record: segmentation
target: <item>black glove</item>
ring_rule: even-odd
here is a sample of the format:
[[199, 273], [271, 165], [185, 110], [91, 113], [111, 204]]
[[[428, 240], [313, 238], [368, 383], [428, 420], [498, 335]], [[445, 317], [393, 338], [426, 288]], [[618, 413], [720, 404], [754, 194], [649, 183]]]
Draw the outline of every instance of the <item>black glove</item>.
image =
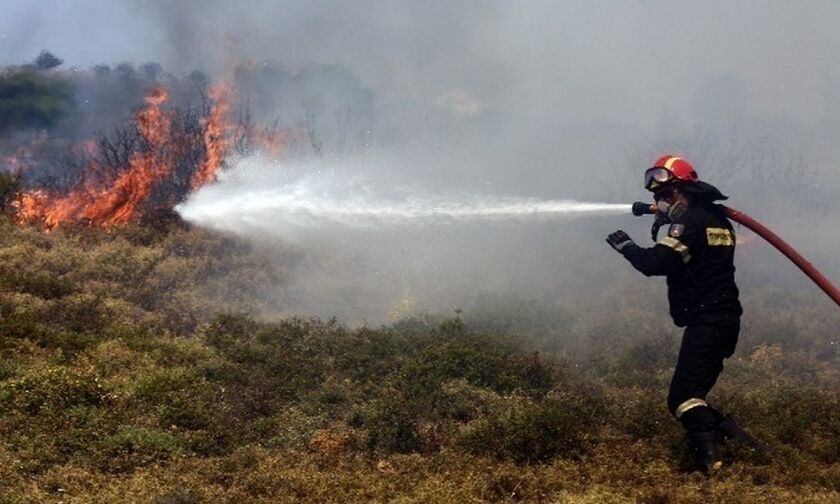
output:
[[633, 240], [629, 236], [624, 230], [618, 230], [608, 236], [606, 240], [609, 245], [613, 247], [616, 251], [621, 252], [623, 248], [630, 244], [634, 244]]

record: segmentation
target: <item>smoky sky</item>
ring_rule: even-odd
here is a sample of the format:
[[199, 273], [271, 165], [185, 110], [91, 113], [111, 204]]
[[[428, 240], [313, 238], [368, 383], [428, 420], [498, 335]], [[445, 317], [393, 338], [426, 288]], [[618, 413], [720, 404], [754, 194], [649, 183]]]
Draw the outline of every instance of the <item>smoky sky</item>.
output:
[[[449, 184], [482, 177], [484, 183], [548, 197], [563, 196], [564, 188], [610, 196], [627, 197], [611, 183], [638, 183], [637, 164], [659, 157], [663, 148], [696, 157], [698, 138], [731, 135], [760, 134], [786, 149], [811, 153], [809, 161], [834, 181], [840, 180], [830, 159], [839, 154], [833, 140], [840, 129], [840, 71], [834, 63], [840, 51], [840, 33], [833, 24], [840, 16], [840, 3], [828, 1], [801, 3], [785, 1], [687, 2], [640, 0], [622, 2], [488, 1], [412, 1], [396, 2], [169, 0], [4, 0], [0, 29], [0, 65], [30, 61], [44, 48], [66, 59], [65, 67], [156, 61], [177, 76], [199, 69], [220, 77], [236, 63], [269, 61], [293, 68], [313, 63], [346, 66], [376, 93], [377, 115], [376, 133], [404, 149], [411, 143], [420, 151], [448, 152], [458, 169], [437, 158], [424, 164], [438, 166], [427, 177]], [[579, 173], [580, 166], [598, 167], [585, 177]]]
[[4, 0], [0, 31], [0, 64], [15, 64], [31, 59], [46, 48], [65, 58], [68, 65], [91, 66], [99, 63], [159, 61], [172, 72], [202, 69], [221, 72], [229, 58], [275, 60], [290, 64], [314, 61], [349, 65], [387, 98], [406, 101], [431, 101], [448, 89], [462, 89], [476, 96], [482, 106], [539, 120], [560, 116], [650, 125], [665, 109], [679, 115], [691, 114], [696, 88], [711, 76], [728, 75], [744, 83], [750, 107], [807, 121], [816, 119], [824, 106], [821, 95], [826, 80], [837, 76], [836, 55], [840, 53], [840, 35], [834, 23], [840, 16], [840, 4], [830, 1], [795, 2], [785, 1], [689, 2], [639, 0], [622, 2], [482, 1], [330, 2], [326, 1], [126, 0]]

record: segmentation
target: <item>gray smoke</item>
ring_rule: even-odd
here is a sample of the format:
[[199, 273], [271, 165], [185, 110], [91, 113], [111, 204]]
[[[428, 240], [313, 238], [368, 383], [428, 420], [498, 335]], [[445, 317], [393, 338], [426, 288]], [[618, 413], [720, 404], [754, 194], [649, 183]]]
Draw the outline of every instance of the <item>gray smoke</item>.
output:
[[[840, 208], [834, 196], [840, 177], [834, 161], [840, 157], [840, 71], [831, 64], [840, 50], [839, 3], [826, 0], [801, 4], [784, 1], [702, 2], [643, 0], [616, 3], [467, 1], [349, 2], [325, 1], [114, 1], [6, 0], [0, 26], [0, 64], [22, 63], [48, 48], [71, 65], [86, 67], [101, 63], [160, 61], [168, 73], [185, 74], [197, 69], [219, 77], [231, 68], [230, 62], [276, 62], [294, 75], [313, 63], [346, 69], [366, 92], [331, 93], [352, 106], [325, 108], [322, 163], [364, 172], [367, 181], [384, 187], [421, 186], [425, 195], [480, 194], [495, 198], [627, 202], [647, 197], [641, 189], [641, 171], [663, 153], [679, 153], [694, 163], [701, 176], [731, 196], [731, 204], [765, 221], [836, 278], [839, 273], [837, 223]], [[396, 299], [418, 307], [448, 310], [488, 291], [555, 299], [582, 292], [605, 279], [625, 276], [627, 267], [603, 243], [604, 234], [622, 226], [646, 244], [649, 221], [620, 216], [557, 221], [472, 223], [446, 228], [392, 229], [388, 233], [343, 229], [299, 242], [307, 254], [287, 310], [381, 320]], [[738, 270], [745, 284], [777, 281], [754, 271], [778, 275], [783, 259], [767, 253]], [[289, 238], [254, 230], [249, 236], [269, 247]], [[288, 117], [306, 113], [307, 97], [283, 102], [300, 104]], [[355, 149], [342, 149], [343, 131], [353, 131]], [[798, 289], [810, 288], [793, 272], [788, 283]], [[258, 111], [272, 117], [272, 104]]]

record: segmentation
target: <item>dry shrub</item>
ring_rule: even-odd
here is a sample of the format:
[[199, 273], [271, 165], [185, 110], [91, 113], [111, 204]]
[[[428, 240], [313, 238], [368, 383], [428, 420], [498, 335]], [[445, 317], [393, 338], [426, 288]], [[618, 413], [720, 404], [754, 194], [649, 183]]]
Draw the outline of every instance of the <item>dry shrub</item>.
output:
[[335, 464], [342, 455], [348, 452], [351, 448], [351, 437], [350, 433], [344, 431], [326, 430], [317, 430], [310, 440], [308, 446], [309, 449], [320, 463]]
[[[840, 483], [840, 371], [840, 355], [830, 343], [836, 319], [796, 297], [780, 305], [768, 298], [754, 304], [741, 344], [711, 398], [774, 448], [774, 458], [764, 461], [733, 445], [726, 449], [728, 468], [709, 485], [681, 464], [689, 458], [679, 427], [665, 410], [664, 398], [679, 334], [662, 332], [662, 321], [637, 307], [620, 304], [596, 321], [551, 317], [527, 302], [497, 313], [516, 324], [493, 318], [484, 328], [512, 335], [474, 332], [459, 319], [418, 318], [383, 328], [348, 329], [333, 321], [290, 319], [271, 323], [259, 321], [245, 310], [261, 311], [260, 292], [281, 277], [244, 243], [173, 222], [148, 227], [132, 226], [108, 232], [72, 227], [46, 234], [0, 222], [0, 502], [35, 501], [224, 502], [485, 501], [568, 502], [837, 502]], [[532, 328], [518, 334], [517, 323]]]

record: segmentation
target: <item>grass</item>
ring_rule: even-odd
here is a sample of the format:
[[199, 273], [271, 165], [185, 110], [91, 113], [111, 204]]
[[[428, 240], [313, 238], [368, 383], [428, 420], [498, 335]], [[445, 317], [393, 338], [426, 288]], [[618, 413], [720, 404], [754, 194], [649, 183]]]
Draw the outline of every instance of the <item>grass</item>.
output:
[[107, 232], [81, 228], [47, 233], [0, 221], [0, 502], [144, 502], [167, 503], [230, 502], [838, 502], [840, 481], [840, 355], [823, 340], [833, 327], [830, 313], [815, 321], [813, 306], [758, 304], [767, 314], [753, 314], [748, 333], [770, 336], [743, 340], [712, 397], [773, 447], [773, 459], [758, 457], [736, 446], [726, 448], [727, 467], [711, 481], [691, 471], [681, 432], [665, 409], [665, 394], [677, 347], [673, 334], [615, 338], [609, 352], [600, 351], [616, 329], [636, 323], [635, 309], [618, 309], [596, 321], [580, 320], [527, 303], [508, 307], [509, 316], [492, 310], [448, 319], [412, 318], [387, 327], [350, 329], [334, 321], [305, 319], [261, 320], [263, 294], [284, 276], [246, 245], [223, 236], [175, 224], [167, 228], [128, 227]]

